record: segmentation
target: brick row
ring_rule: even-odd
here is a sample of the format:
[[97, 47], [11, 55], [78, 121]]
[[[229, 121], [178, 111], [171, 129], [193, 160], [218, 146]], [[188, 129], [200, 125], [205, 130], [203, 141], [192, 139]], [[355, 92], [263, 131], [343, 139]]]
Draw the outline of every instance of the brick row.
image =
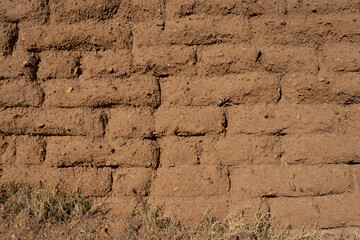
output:
[[[130, 47], [131, 35], [130, 26], [126, 23], [110, 20], [112, 21], [95, 22], [97, 21], [88, 21], [72, 24], [61, 23], [49, 25], [37, 25], [33, 26], [28, 23], [19, 24], [19, 45], [29, 51], [42, 51], [52, 49], [66, 50], [81, 49], [96, 49], [105, 47], [126, 48]], [[62, 30], [66, 28], [66, 32]]]
[[280, 80], [275, 76], [256, 73], [248, 73], [250, 74], [229, 75], [218, 77], [191, 77], [181, 76], [171, 77], [161, 83], [162, 95], [162, 104], [182, 106], [196, 106], [223, 105], [244, 104], [267, 103], [276, 103], [280, 97]]
[[158, 157], [158, 148], [156, 143], [150, 140], [132, 139], [107, 140], [102, 139], [94, 140], [82, 137], [69, 137], [48, 137], [46, 140], [47, 144], [47, 148], [46, 162], [48, 166], [55, 167], [74, 167], [78, 166], [87, 167], [93, 166], [98, 167], [117, 167], [121, 166], [130, 167], [154, 167], [157, 165]]
[[[205, 47], [199, 52], [199, 70], [201, 74], [208, 75], [222, 75], [232, 73], [242, 73], [251, 71], [253, 69], [263, 69], [271, 72], [282, 73], [291, 71], [312, 73], [316, 73], [318, 66], [315, 51], [314, 49], [305, 47], [287, 47], [279, 45], [268, 47], [245, 45], [222, 44]], [[263, 54], [258, 58], [257, 50]]]
[[[290, 134], [299, 133], [303, 134], [310, 133], [335, 132], [344, 128], [345, 120], [348, 125], [350, 121], [345, 119], [347, 114], [344, 109], [331, 105], [301, 105], [289, 104], [285, 105], [281, 104], [269, 105], [238, 106], [230, 107], [227, 112], [228, 122], [228, 132], [232, 134], [245, 133], [259, 133], [274, 134], [279, 133]], [[352, 114], [351, 110], [348, 114]]]
[[303, 198], [274, 198], [269, 201], [271, 211], [271, 215], [285, 226], [290, 225], [294, 228], [300, 229], [306, 223], [308, 227], [316, 227], [321, 229], [332, 228], [338, 228], [346, 226], [353, 226], [358, 227], [359, 225], [360, 208], [358, 202], [359, 194], [353, 194], [349, 194], [335, 195], [311, 198], [313, 197]]
[[359, 155], [360, 151], [358, 144], [359, 136], [351, 134], [357, 132], [352, 131], [348, 134], [322, 134], [303, 136], [285, 136], [282, 141], [282, 146], [285, 151], [283, 157], [284, 161], [290, 164], [327, 164], [350, 163], [359, 163], [360, 161]]
[[223, 1], [217, 0], [211, 2], [204, 0], [188, 0], [184, 1], [178, 0], [170, 0], [167, 4], [166, 13], [168, 19], [177, 18], [181, 18], [186, 16], [199, 15], [205, 14], [212, 16], [235, 15], [239, 15], [247, 17], [263, 15], [264, 14], [281, 14], [285, 12], [286, 8], [286, 2], [277, 0], [275, 1], [271, 1], [267, 0], [259, 2], [253, 1], [242, 1], [241, 3], [233, 0], [227, 0]]
[[75, 79], [65, 80], [63, 79], [51, 80], [41, 84], [44, 90], [45, 95], [44, 102], [44, 106], [49, 107], [109, 107], [114, 105], [156, 107], [160, 105], [160, 93], [158, 84], [156, 79], [148, 75], [143, 75], [141, 76], [133, 76], [129, 78], [122, 79], [118, 78], [104, 78], [82, 79]]
[[289, 197], [314, 196], [332, 194], [340, 194], [350, 192], [354, 189], [353, 178], [350, 167], [348, 166], [337, 165], [331, 166], [294, 166], [288, 167], [265, 165], [258, 165], [256, 166], [251, 166], [239, 167], [232, 170], [230, 175], [231, 183], [231, 193], [237, 196], [246, 198], [263, 196], [272, 197], [277, 197], [282, 196]]
[[18, 134], [41, 135], [70, 135], [75, 136], [77, 135], [98, 137], [103, 135], [104, 131], [103, 124], [104, 120], [101, 112], [99, 111], [82, 109], [47, 109], [47, 110], [36, 108], [21, 109], [19, 108], [10, 108], [0, 111], [0, 132], [6, 134]]
[[281, 142], [277, 137], [238, 135], [229, 135], [225, 137], [192, 137], [188, 138], [171, 136], [161, 138], [159, 141], [161, 151], [160, 162], [161, 166], [166, 167], [192, 166], [200, 164], [204, 166], [219, 165], [229, 165], [231, 166], [253, 164], [279, 164], [282, 151], [281, 146]]
[[63, 1], [49, 1], [50, 15], [50, 22], [77, 22], [86, 20], [91, 19], [100, 21], [108, 19], [113, 17], [123, 11], [128, 10], [129, 1], [121, 1], [121, 2], [106, 0], [98, 0], [87, 2], [76, 0], [67, 0]]
[[261, 39], [261, 44], [266, 45], [271, 45], [278, 44], [292, 46], [306, 45], [315, 46], [319, 43], [345, 41], [349, 42], [354, 41], [358, 41], [359, 29], [359, 21], [356, 21], [358, 14], [350, 14], [347, 18], [343, 18], [341, 14], [337, 15], [332, 14], [314, 15], [308, 17], [304, 17], [304, 14], [293, 14], [286, 18], [277, 16], [278, 15], [262, 16], [255, 18], [249, 23], [251, 27], [254, 39]]
[[283, 99], [290, 103], [295, 103], [318, 104], [323, 103], [346, 104], [356, 104], [360, 102], [360, 97], [359, 78], [357, 73], [340, 73], [336, 74], [322, 73], [318, 74], [318, 76], [310, 74], [289, 74], [282, 79], [282, 93]]
[[[210, 17], [200, 16], [202, 17], [190, 18], [185, 18], [180, 21], [176, 20], [170, 20], [160, 26], [159, 25], [159, 20], [148, 21], [134, 25], [134, 46], [144, 47], [142, 46], [167, 45], [179, 44], [184, 45], [202, 45], [218, 43], [233, 42], [241, 42], [250, 38], [248, 25], [244, 18], [235, 16], [226, 18], [220, 17]], [[162, 25], [165, 25], [164, 30]]]
[[360, 6], [360, 3], [355, 1], [348, 0], [338, 1], [332, 2], [334, 1], [328, 0], [319, 2], [315, 1], [304, 1], [292, 0], [288, 0], [287, 3], [287, 9], [288, 13], [317, 14], [324, 14], [335, 13], [342, 14], [351, 12], [355, 13], [359, 10]]
[[54, 169], [43, 166], [41, 167], [37, 166], [29, 167], [20, 167], [10, 166], [12, 167], [5, 168], [2, 177], [2, 183], [8, 183], [21, 184], [40, 189], [38, 188], [53, 190], [55, 185], [60, 190], [81, 195], [87, 197], [103, 197], [107, 195], [111, 189], [111, 170], [102, 168], [98, 169], [92, 168], [70, 168]]

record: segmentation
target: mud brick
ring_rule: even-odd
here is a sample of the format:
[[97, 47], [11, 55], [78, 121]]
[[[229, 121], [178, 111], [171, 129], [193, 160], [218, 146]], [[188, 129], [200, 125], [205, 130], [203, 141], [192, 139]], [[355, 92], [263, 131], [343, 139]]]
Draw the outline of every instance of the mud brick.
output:
[[[133, 50], [137, 48], [142, 48], [146, 51], [146, 47], [152, 46], [153, 47], [158, 47], [164, 45], [166, 45], [166, 39], [164, 38], [165, 34], [164, 32], [163, 25], [165, 24], [163, 20], [159, 16], [159, 18], [142, 22], [134, 23], [132, 30], [133, 30], [133, 45], [134, 49]], [[162, 26], [157, 26], [160, 25]]]
[[127, 108], [118, 108], [116, 109], [111, 109], [111, 114], [109, 119], [108, 128], [107, 126], [108, 131], [107, 133], [110, 138], [114, 139], [124, 137], [124, 138], [135, 137], [151, 137], [155, 129], [155, 123], [154, 119], [152, 115], [152, 110], [144, 108], [133, 108], [135, 109]]
[[0, 57], [8, 55], [12, 53], [13, 49], [17, 39], [17, 32], [18, 32], [16, 24], [10, 23], [0, 23]]
[[314, 14], [326, 14], [337, 13], [342, 14], [352, 12], [357, 12], [360, 7], [360, 3], [355, 1], [350, 0], [346, 0], [334, 2], [330, 0], [322, 1], [306, 1], [290, 0], [288, 1], [287, 2], [287, 9], [288, 13]]
[[168, 18], [182, 17], [194, 15], [199, 15], [203, 14], [220, 16], [233, 14], [238, 15], [253, 16], [257, 16], [265, 14], [280, 14], [284, 12], [286, 8], [286, 4], [284, 2], [279, 0], [275, 1], [271, 1], [267, 0], [259, 2], [253, 1], [244, 1], [240, 4], [233, 0], [227, 0], [223, 1], [219, 0], [211, 1], [211, 2], [204, 0], [181, 0], [170, 0], [167, 4], [167, 14]]
[[89, 78], [101, 76], [107, 76], [116, 77], [125, 76], [130, 73], [130, 67], [131, 63], [130, 61], [131, 57], [131, 53], [126, 50], [109, 50], [103, 51], [93, 52], [83, 55], [81, 61], [81, 67], [82, 77]]
[[157, 81], [154, 76], [144, 75], [140, 75], [122, 79], [115, 78], [105, 79], [104, 78], [63, 80], [63, 79], [49, 81], [42, 84], [44, 89], [45, 97], [44, 106], [51, 107], [107, 107], [116, 105], [131, 106], [157, 107], [160, 103], [160, 93]]
[[271, 136], [238, 135], [228, 135], [225, 137], [220, 139], [216, 144], [215, 151], [211, 154], [216, 156], [219, 162], [224, 165], [236, 165], [259, 164], [280, 164], [281, 148], [280, 141], [277, 137]]
[[176, 17], [181, 18], [187, 16], [204, 14], [211, 15], [224, 15], [237, 13], [237, 14], [241, 13], [239, 6], [240, 5], [236, 5], [235, 1], [231, 0], [222, 1], [216, 0], [212, 2], [204, 1], [187, 0], [183, 1], [179, 0], [168, 0], [166, 7], [166, 12], [167, 18], [171, 19]]
[[269, 207], [267, 203], [264, 199], [258, 197], [256, 198], [250, 198], [248, 197], [242, 198], [239, 196], [230, 195], [232, 196], [228, 196], [229, 201], [228, 206], [229, 204], [228, 211], [228, 216], [242, 216], [246, 222], [254, 222], [258, 220], [257, 215], [259, 213], [264, 213], [262, 214], [268, 213], [270, 208]]
[[315, 49], [306, 47], [293, 47], [277, 45], [261, 49], [260, 50], [262, 51], [261, 62], [268, 71], [275, 72], [297, 72], [316, 73], [318, 70], [318, 64], [315, 52]]
[[124, 169], [120, 169], [116, 170], [113, 174], [113, 180], [114, 182], [112, 186], [112, 191], [116, 196], [121, 197], [125, 196], [144, 195], [148, 192], [152, 174], [152, 170], [145, 168], [128, 168]]
[[357, 73], [335, 74], [319, 74], [318, 76], [310, 74], [303, 74], [289, 74], [282, 79], [282, 91], [283, 97], [287, 102], [294, 103], [304, 103], [308, 104], [329, 103], [341, 104], [360, 103], [360, 98], [359, 77]]
[[48, 6], [47, 5], [47, 0], [20, 0], [16, 1], [8, 0], [2, 0], [0, 3], [0, 20], [5, 21], [13, 22], [17, 22], [21, 20], [33, 20], [41, 22], [45, 21], [47, 17]]
[[99, 136], [103, 136], [103, 117], [99, 111], [76, 109], [52, 109], [46, 110], [35, 108], [24, 109], [16, 108], [10, 108], [0, 112], [0, 132], [7, 134], [19, 134], [42, 135], [70, 135], [74, 136], [78, 135]]
[[112, 17], [118, 13], [128, 10], [129, 1], [124, 1], [98, 0], [93, 1], [69, 0], [65, 0], [61, 1], [51, 0], [49, 3], [51, 13], [50, 16], [50, 21], [55, 22], [77, 22], [90, 19], [97, 20], [104, 20], [108, 19]]
[[141, 47], [145, 46], [168, 45], [207, 45], [216, 43], [237, 42], [241, 42], [249, 38], [249, 31], [247, 21], [245, 21], [243, 17], [230, 17], [226, 18], [220, 17], [208, 17], [203, 16], [199, 17], [192, 17], [179, 20], [170, 20], [163, 23], [164, 27], [158, 25], [161, 20], [155, 20], [134, 25], [134, 45]]
[[186, 166], [197, 165], [201, 164], [203, 166], [213, 166], [220, 163], [214, 153], [216, 152], [216, 143], [218, 139], [218, 136], [211, 137], [207, 136], [205, 137], [201, 136], [197, 137], [187, 137], [167, 136], [169, 137], [164, 137], [159, 140], [161, 152], [161, 156], [160, 163], [162, 167], [174, 167], [186, 165]]
[[350, 134], [356, 133], [355, 134], [359, 133], [360, 127], [360, 120], [359, 122], [360, 116], [360, 107], [358, 104], [354, 104], [343, 108], [343, 111], [339, 111], [339, 115], [343, 116], [342, 117], [342, 121], [338, 124], [341, 126], [341, 130], [345, 133]]
[[40, 189], [39, 188], [48, 190], [53, 191], [55, 186], [59, 183], [64, 176], [59, 175], [57, 169], [53, 169], [47, 168], [41, 165], [10, 165], [8, 166], [4, 166], [3, 170], [2, 179], [1, 178], [2, 183], [6, 184], [23, 185], [31, 187], [36, 189]]
[[45, 143], [43, 139], [39, 137], [18, 136], [16, 139], [16, 165], [28, 166], [29, 165], [37, 165], [41, 164], [44, 160], [45, 154]]
[[[334, 42], [346, 40], [358, 41], [359, 27], [359, 22], [355, 20], [357, 19], [356, 14], [348, 16], [350, 18], [343, 18], [342, 16], [330, 14], [328, 15], [315, 15], [304, 18], [304, 14], [300, 14], [296, 15], [293, 15], [289, 18], [285, 20], [276, 16], [265, 16], [258, 18], [250, 23], [251, 28], [256, 39], [262, 39], [261, 44], [268, 45], [277, 44], [291, 46], [297, 46], [301, 45], [306, 46], [312, 46], [315, 48], [317, 43], [326, 41], [330, 42]], [[303, 53], [299, 51], [298, 55], [301, 56]]]
[[217, 107], [180, 107], [174, 108], [168, 107], [164, 107], [158, 109], [155, 115], [156, 123], [156, 133], [161, 135], [165, 134], [174, 134], [182, 136], [186, 136], [212, 134], [218, 134], [224, 130], [224, 124], [225, 118], [223, 113], [221, 109]]
[[174, 136], [165, 137], [160, 140], [161, 156], [160, 162], [162, 167], [172, 167], [182, 165], [197, 165], [200, 161], [201, 139], [192, 137], [193, 138], [182, 138]]
[[199, 51], [199, 70], [201, 74], [206, 75], [220, 75], [236, 73], [243, 73], [259, 66], [259, 65], [256, 61], [256, 48], [253, 46], [242, 45], [236, 44], [221, 44], [219, 45], [212, 45], [204, 47]]
[[7, 107], [11, 107], [20, 106], [24, 107], [33, 106], [38, 106], [41, 104], [43, 96], [41, 90], [37, 85], [32, 82], [27, 81], [23, 79], [15, 79], [8, 81], [0, 81], [0, 106]]
[[139, 22], [148, 21], [154, 19], [159, 19], [163, 18], [164, 10], [164, 6], [163, 1], [159, 0], [149, 0], [145, 1], [139, 0], [132, 0], [131, 3], [131, 11], [129, 14], [131, 20], [135, 22]]
[[155, 204], [159, 204], [164, 206], [164, 212], [169, 214], [174, 215], [180, 220], [196, 228], [204, 219], [204, 215], [212, 216], [218, 220], [223, 221], [228, 213], [228, 198], [225, 196], [211, 196], [189, 197], [166, 197], [150, 196], [149, 203]]
[[330, 71], [339, 72], [356, 72], [360, 71], [360, 47], [355, 43], [353, 44], [326, 44], [323, 48], [322, 59], [322, 63], [326, 69]]
[[69, 168], [55, 169], [42, 166], [30, 166], [26, 167], [12, 166], [4, 169], [4, 173], [2, 177], [2, 182], [4, 183], [25, 184], [34, 188], [41, 188], [53, 190], [55, 185], [60, 190], [72, 193], [76, 193], [82, 196], [89, 197], [103, 197], [110, 191], [111, 179], [111, 170], [107, 169], [83, 168]]
[[80, 55], [77, 53], [66, 51], [46, 51], [40, 53], [40, 60], [39, 67], [37, 75], [39, 79], [62, 78], [71, 78], [76, 77], [76, 69], [79, 65], [79, 61]]
[[238, 196], [247, 197], [268, 196], [276, 197], [281, 196], [293, 197], [298, 196], [314, 196], [332, 194], [340, 194], [351, 191], [354, 187], [353, 184], [352, 175], [348, 166], [309, 166], [297, 166], [285, 167], [266, 165], [260, 166], [252, 166], [240, 167], [232, 170], [230, 174], [231, 184], [231, 192]]
[[18, 78], [23, 76], [27, 77], [32, 74], [31, 73], [31, 68], [30, 70], [27, 64], [28, 63], [29, 63], [31, 59], [31, 55], [20, 51], [14, 51], [13, 54], [6, 57], [0, 58], [0, 80], [5, 79], [7, 79]]
[[301, 228], [306, 221], [307, 227], [330, 228], [337, 228], [345, 226], [355, 226], [360, 220], [360, 207], [358, 203], [359, 198], [359, 194], [343, 194], [341, 195], [331, 195], [312, 198], [313, 197], [303, 198], [274, 198], [269, 200], [271, 215], [285, 226], [289, 224], [295, 228]]
[[134, 64], [136, 69], [145, 69], [152, 68], [156, 76], [161, 75], [165, 76], [168, 75], [173, 75], [177, 73], [182, 71], [186, 74], [191, 74], [194, 70], [196, 59], [195, 48], [191, 47], [177, 46], [164, 47], [160, 46], [161, 47], [142, 47], [140, 48], [134, 47], [132, 52], [134, 57]]
[[334, 107], [331, 105], [301, 105], [291, 104], [281, 105], [265, 105], [243, 106], [237, 106], [231, 107], [228, 111], [228, 133], [265, 133], [269, 134], [284, 133], [305, 133], [328, 132], [333, 132], [339, 129], [339, 122], [342, 118], [342, 116], [338, 114], [338, 108]]
[[52, 49], [64, 50], [83, 49], [87, 50], [90, 49], [96, 49], [106, 47], [127, 48], [130, 44], [130, 38], [131, 32], [128, 23], [118, 22], [114, 20], [100, 22], [94, 21], [86, 21], [74, 24], [68, 24], [62, 23], [47, 25], [31, 25], [27, 23], [20, 24], [19, 29], [19, 45], [29, 51], [40, 51]]
[[[343, 17], [343, 14], [324, 14], [320, 19], [318, 23], [326, 27], [329, 33], [327, 34], [321, 34], [327, 37], [329, 45], [332, 41], [336, 47], [336, 42], [342, 42], [353, 43], [359, 41], [360, 27], [360, 23], [358, 20], [358, 13], [354, 13], [352, 14], [347, 14], [346, 18]], [[357, 4], [360, 6], [360, 3]]]
[[116, 141], [112, 141], [101, 139], [97, 140], [81, 137], [49, 137], [47, 140], [47, 152], [46, 161], [50, 167], [67, 167], [86, 166], [109, 167], [119, 166], [126, 167], [154, 167], [157, 165], [158, 157], [158, 148], [155, 142], [150, 140], [132, 139], [128, 140], [120, 139]]
[[319, 134], [315, 135], [291, 136], [286, 136], [283, 138], [282, 145], [285, 151], [283, 157], [284, 161], [290, 164], [321, 164], [328, 163], [332, 164], [343, 163], [359, 163], [360, 161], [359, 155], [360, 151], [360, 148], [358, 143], [360, 139], [359, 136], [350, 134]]
[[111, 170], [102, 168], [97, 169], [95, 168], [62, 168], [57, 171], [57, 175], [61, 176], [60, 181], [59, 188], [64, 190], [68, 192], [75, 192], [82, 196], [97, 197], [104, 197], [111, 189]]
[[251, 73], [247, 74], [230, 75], [215, 77], [180, 76], [170, 77], [167, 81], [161, 82], [162, 96], [162, 100], [163, 104], [183, 106], [199, 106], [220, 105], [245, 104], [268, 103], [276, 103], [280, 97], [280, 82], [278, 78], [272, 75], [268, 75], [256, 73]]
[[173, 168], [159, 168], [157, 171], [157, 176], [152, 186], [151, 192], [154, 197], [187, 197], [210, 196], [223, 195], [227, 190], [227, 184], [226, 175], [221, 172], [221, 170], [213, 166], [208, 166], [204, 167], [198, 166], [180, 166]]
[[16, 141], [14, 136], [8, 136], [0, 135], [0, 164], [1, 168], [2, 168], [7, 165], [13, 165], [16, 160]]
[[178, 20], [171, 20], [166, 22], [164, 41], [171, 44], [200, 45], [205, 45], [217, 43], [236, 42], [241, 42], [249, 38], [249, 31], [247, 23], [243, 17], [208, 17], [202, 16], [195, 18], [191, 17]]

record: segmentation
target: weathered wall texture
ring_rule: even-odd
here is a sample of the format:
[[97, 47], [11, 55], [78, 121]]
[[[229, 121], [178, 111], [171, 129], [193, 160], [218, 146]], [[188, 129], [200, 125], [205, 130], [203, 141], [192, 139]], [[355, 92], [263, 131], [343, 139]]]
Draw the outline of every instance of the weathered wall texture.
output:
[[143, 196], [151, 201], [163, 203], [182, 219], [196, 220], [207, 210], [220, 217], [232, 212], [253, 209], [259, 195], [268, 199], [272, 217], [297, 229], [304, 224], [317, 224], [321, 228], [360, 228], [360, 2], [352, 0], [146, 0], [93, 0], [89, 1], [73, 0], [0, 0], [0, 133], [1, 183], [25, 183], [48, 188], [57, 187], [97, 198], [110, 206], [117, 215], [125, 214], [130, 208], [129, 202], [136, 196]]

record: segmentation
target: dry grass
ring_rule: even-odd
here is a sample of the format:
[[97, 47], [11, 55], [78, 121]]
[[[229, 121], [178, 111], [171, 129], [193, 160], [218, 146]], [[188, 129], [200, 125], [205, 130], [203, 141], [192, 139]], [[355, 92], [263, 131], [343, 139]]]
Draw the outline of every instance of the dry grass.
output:
[[17, 187], [13, 185], [9, 187], [2, 187], [0, 198], [0, 203], [2, 206], [2, 215], [3, 219], [14, 217], [20, 217], [28, 221], [36, 223], [46, 222], [55, 223], [64, 222], [70, 219], [76, 219], [87, 213], [90, 209], [90, 202], [81, 197], [66, 194], [57, 190], [50, 191], [41, 190], [37, 190], [27, 187]]
[[[229, 240], [252, 239], [269, 239], [318, 240], [332, 239], [341, 240], [360, 240], [360, 235], [356, 234], [348, 235], [335, 235], [330, 232], [316, 232], [310, 233], [303, 230], [295, 236], [289, 237], [287, 229], [281, 234], [275, 233], [274, 226], [277, 223], [271, 217], [268, 206], [265, 201], [260, 201], [253, 221], [246, 221], [243, 214], [233, 214], [223, 221], [218, 220], [206, 212], [201, 223], [196, 229], [181, 223], [173, 216], [164, 212], [163, 206], [159, 205], [150, 205], [139, 200], [131, 215], [126, 222], [127, 227], [121, 239], [144, 240], [160, 240], [164, 239], [181, 240]], [[42, 223], [53, 224], [65, 223], [76, 219], [80, 219], [91, 212], [90, 202], [83, 198], [63, 193], [55, 190], [50, 192], [43, 190], [37, 190], [26, 187], [16, 187], [12, 185], [5, 188], [0, 189], [0, 203], [3, 222], [7, 223], [11, 220], [22, 219], [27, 221], [28, 225], [37, 226], [40, 232], [42, 228]]]
[[267, 208], [262, 206], [266, 202], [261, 202], [255, 215], [254, 221], [250, 222], [245, 220], [243, 214], [234, 214], [230, 216], [223, 222], [220, 221], [206, 213], [202, 222], [198, 228], [194, 229], [188, 226], [181, 225], [179, 221], [173, 216], [164, 213], [163, 206], [159, 205], [138, 204], [134, 209], [132, 216], [137, 220], [128, 222], [128, 226], [126, 234], [126, 239], [139, 240], [159, 240], [163, 239], [182, 240], [218, 240], [267, 239], [276, 239], [281, 240], [285, 239], [302, 240], [323, 240], [327, 239], [342, 240], [360, 240], [360, 235], [356, 234], [344, 235], [336, 235], [330, 232], [318, 232], [308, 233], [302, 230], [295, 236], [290, 237], [287, 230], [280, 234], [274, 232], [273, 226], [274, 222]]
[[174, 217], [164, 213], [163, 206], [159, 205], [138, 204], [135, 208], [132, 215], [138, 221], [132, 221], [127, 224], [129, 224], [127, 233], [128, 239], [141, 240], [157, 240], [164, 239], [185, 240], [206, 239], [213, 240], [217, 239], [226, 240], [249, 239], [269, 239], [271, 231], [270, 218], [270, 214], [261, 210], [261, 205], [258, 209], [255, 220], [252, 222], [246, 222], [242, 214], [235, 214], [227, 218], [225, 222], [221, 222], [207, 213], [204, 216], [202, 223], [196, 230], [188, 226], [181, 225], [179, 221]]

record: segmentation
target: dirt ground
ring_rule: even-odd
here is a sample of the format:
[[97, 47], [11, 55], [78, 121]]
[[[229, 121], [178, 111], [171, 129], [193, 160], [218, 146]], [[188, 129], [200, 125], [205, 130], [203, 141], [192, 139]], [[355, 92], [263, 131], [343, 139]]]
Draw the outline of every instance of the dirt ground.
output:
[[[247, 219], [252, 219], [259, 198], [268, 200], [271, 216], [284, 228], [290, 226], [295, 232], [300, 228], [351, 232], [360, 230], [360, 106], [360, 2], [352, 0], [146, 0], [89, 0], [0, 0], [0, 184], [25, 184], [37, 189], [55, 189], [83, 196], [109, 210], [105, 214], [75, 225], [74, 238], [100, 238], [109, 231], [122, 231], [117, 219], [129, 217], [135, 199], [140, 198], [149, 203], [164, 204], [165, 209], [187, 224], [197, 226], [207, 211], [221, 220], [233, 213], [243, 213]], [[1, 227], [9, 239], [22, 233], [6, 220]], [[69, 238], [60, 226], [59, 231], [65, 239]], [[55, 230], [43, 233], [59, 236]]]

